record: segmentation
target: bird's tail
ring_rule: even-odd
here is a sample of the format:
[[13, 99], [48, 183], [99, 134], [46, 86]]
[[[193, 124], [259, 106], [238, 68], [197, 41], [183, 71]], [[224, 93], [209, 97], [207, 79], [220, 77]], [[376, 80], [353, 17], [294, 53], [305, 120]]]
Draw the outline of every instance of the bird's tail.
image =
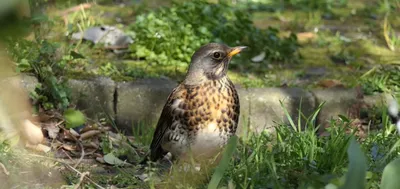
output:
[[396, 125], [398, 131], [400, 134], [400, 118], [399, 105], [396, 99], [393, 98], [389, 104], [388, 108], [388, 112], [391, 119], [392, 123]]

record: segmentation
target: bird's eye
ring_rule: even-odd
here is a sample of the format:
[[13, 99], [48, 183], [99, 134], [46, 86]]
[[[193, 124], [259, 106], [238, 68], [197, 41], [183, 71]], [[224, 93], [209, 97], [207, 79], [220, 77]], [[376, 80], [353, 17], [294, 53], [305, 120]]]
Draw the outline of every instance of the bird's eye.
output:
[[220, 59], [222, 56], [220, 52], [214, 52], [213, 54], [213, 58], [218, 59]]

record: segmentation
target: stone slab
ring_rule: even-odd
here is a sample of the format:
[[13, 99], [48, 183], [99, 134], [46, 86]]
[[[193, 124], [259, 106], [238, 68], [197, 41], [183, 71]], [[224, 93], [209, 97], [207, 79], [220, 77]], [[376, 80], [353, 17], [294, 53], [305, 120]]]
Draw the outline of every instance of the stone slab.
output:
[[105, 118], [108, 116], [115, 117], [114, 104], [114, 98], [116, 87], [116, 83], [112, 79], [105, 77], [98, 77], [93, 79], [83, 80], [70, 79], [67, 84], [71, 91], [71, 103], [76, 105], [77, 109], [81, 110], [90, 118], [94, 119]]
[[28, 93], [35, 90], [37, 84], [39, 84], [39, 83], [38, 79], [34, 76], [26, 74], [21, 74], [20, 76], [22, 80], [21, 81], [22, 85], [26, 90]]
[[338, 115], [350, 116], [348, 115], [352, 113], [351, 111], [356, 108], [363, 103], [363, 99], [359, 95], [359, 91], [356, 89], [332, 88], [328, 89], [316, 89], [312, 90], [312, 91], [316, 98], [318, 104], [324, 103], [324, 104], [318, 116], [318, 123], [320, 124], [320, 128], [319, 133], [323, 133], [325, 130], [325, 128], [329, 126], [329, 122], [334, 119], [338, 119]]
[[[316, 105], [314, 96], [308, 91], [298, 88], [251, 88], [244, 92], [240, 95], [241, 101], [248, 100], [248, 111], [243, 112], [241, 116], [245, 118], [245, 123], [239, 126], [248, 128], [240, 128], [240, 130], [254, 131], [258, 133], [265, 131], [270, 133], [275, 131], [274, 127], [279, 125], [280, 123], [289, 124], [289, 122], [285, 110], [285, 108], [293, 120], [297, 122], [299, 115], [299, 109], [301, 106], [301, 111], [307, 118], [314, 112]], [[302, 127], [303, 129], [305, 121], [302, 121], [301, 129]]]
[[117, 90], [116, 111], [117, 115], [116, 120], [118, 126], [128, 132], [128, 133], [132, 131], [132, 126], [145, 123], [145, 124], [153, 127], [158, 120], [161, 113], [163, 107], [167, 99], [173, 88], [177, 86], [176, 82], [166, 79], [140, 79], [132, 82], [122, 82], [118, 83]]

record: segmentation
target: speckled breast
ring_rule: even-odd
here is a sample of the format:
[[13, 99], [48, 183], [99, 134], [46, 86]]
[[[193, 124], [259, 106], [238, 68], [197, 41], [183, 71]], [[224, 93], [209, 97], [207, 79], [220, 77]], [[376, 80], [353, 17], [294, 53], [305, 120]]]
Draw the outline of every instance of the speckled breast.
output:
[[216, 80], [208, 81], [201, 85], [197, 86], [189, 86], [181, 85], [181, 89], [174, 99], [171, 106], [173, 118], [172, 125], [168, 128], [167, 132], [164, 136], [162, 145], [163, 149], [168, 151], [175, 155], [180, 156], [190, 150], [195, 155], [212, 155], [216, 150], [225, 145], [230, 136], [236, 133], [240, 111], [239, 98], [232, 82], [226, 77]]

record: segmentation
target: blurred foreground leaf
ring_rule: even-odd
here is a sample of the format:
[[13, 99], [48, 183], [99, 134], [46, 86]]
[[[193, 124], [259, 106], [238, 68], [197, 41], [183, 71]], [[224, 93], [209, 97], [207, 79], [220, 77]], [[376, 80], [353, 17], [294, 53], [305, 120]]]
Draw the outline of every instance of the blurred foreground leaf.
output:
[[229, 140], [225, 150], [222, 158], [213, 175], [209, 184], [208, 185], [208, 189], [217, 189], [218, 186], [220, 181], [222, 178], [226, 170], [229, 166], [230, 159], [235, 151], [236, 149], [238, 139], [237, 136], [232, 136]]
[[400, 180], [396, 177], [398, 177], [400, 173], [400, 158], [397, 158], [389, 163], [384, 169], [382, 178], [381, 183], [381, 189], [394, 189], [399, 188], [400, 184]]
[[66, 128], [74, 128], [79, 126], [85, 123], [86, 120], [84, 114], [81, 112], [77, 110], [71, 109], [69, 109], [64, 112], [64, 117], [66, 121]]
[[20, 2], [20, 0], [1, 0], [0, 3], [0, 20], [4, 15], [5, 14], [9, 12], [7, 11], [9, 11], [15, 7], [18, 2]]
[[349, 164], [348, 171], [346, 175], [346, 180], [344, 184], [341, 188], [342, 189], [364, 189], [365, 187], [367, 164], [365, 156], [361, 149], [359, 145], [354, 138], [352, 138], [348, 149], [347, 151], [349, 159]]

